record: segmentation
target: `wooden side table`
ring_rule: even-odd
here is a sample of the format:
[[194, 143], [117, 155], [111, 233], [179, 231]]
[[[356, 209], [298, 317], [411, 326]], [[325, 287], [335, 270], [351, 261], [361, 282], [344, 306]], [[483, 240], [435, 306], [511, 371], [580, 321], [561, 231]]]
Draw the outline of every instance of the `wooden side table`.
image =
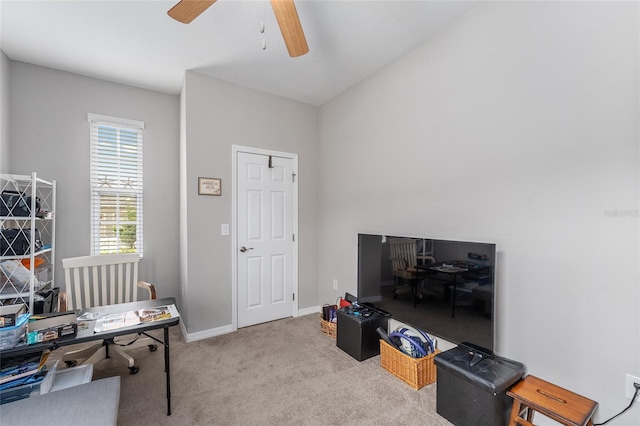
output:
[[593, 426], [592, 417], [599, 403], [533, 376], [528, 375], [506, 392], [514, 399], [510, 417], [509, 426], [533, 426], [532, 420], [534, 412], [538, 412], [566, 426]]

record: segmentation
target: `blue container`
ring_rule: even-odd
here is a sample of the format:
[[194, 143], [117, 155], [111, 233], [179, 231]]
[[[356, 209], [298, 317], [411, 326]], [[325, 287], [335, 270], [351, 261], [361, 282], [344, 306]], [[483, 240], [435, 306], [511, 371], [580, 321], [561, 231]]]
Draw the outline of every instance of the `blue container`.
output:
[[20, 316], [15, 326], [7, 327], [0, 328], [0, 350], [10, 349], [13, 348], [20, 343], [26, 341], [27, 327], [27, 322], [31, 314], [27, 313]]

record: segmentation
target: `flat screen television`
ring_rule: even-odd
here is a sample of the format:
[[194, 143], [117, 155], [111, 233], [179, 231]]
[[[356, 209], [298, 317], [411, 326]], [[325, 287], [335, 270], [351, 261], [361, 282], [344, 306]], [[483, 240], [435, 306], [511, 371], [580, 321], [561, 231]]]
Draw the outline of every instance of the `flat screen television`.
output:
[[[358, 277], [357, 298], [360, 303], [367, 302], [390, 313], [393, 319], [409, 324], [454, 344], [469, 342], [494, 351], [495, 290], [495, 273], [496, 245], [491, 243], [442, 240], [416, 237], [358, 234]], [[393, 273], [390, 242], [398, 238], [414, 240], [418, 275]]]

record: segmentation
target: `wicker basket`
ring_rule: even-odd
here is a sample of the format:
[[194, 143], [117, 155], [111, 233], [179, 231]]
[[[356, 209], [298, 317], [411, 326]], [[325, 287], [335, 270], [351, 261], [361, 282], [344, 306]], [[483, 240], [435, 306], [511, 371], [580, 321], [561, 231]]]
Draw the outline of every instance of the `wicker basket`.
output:
[[337, 323], [324, 320], [321, 315], [320, 317], [321, 327], [322, 332], [330, 337], [334, 339], [336, 339], [337, 335]]
[[438, 350], [434, 353], [422, 358], [413, 358], [388, 344], [384, 340], [380, 340], [380, 362], [381, 366], [416, 390], [421, 388], [436, 381], [436, 367], [434, 363], [434, 356], [441, 351]]

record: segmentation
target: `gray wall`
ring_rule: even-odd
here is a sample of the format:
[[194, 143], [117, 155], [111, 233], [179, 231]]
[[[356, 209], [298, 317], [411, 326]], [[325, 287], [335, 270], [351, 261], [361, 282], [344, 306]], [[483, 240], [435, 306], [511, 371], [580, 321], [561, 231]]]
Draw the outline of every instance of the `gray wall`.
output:
[[63, 282], [61, 259], [74, 256], [88, 255], [90, 251], [89, 123], [87, 112], [145, 121], [144, 140], [144, 257], [140, 264], [140, 278], [156, 285], [160, 297], [178, 296], [179, 270], [178, 206], [179, 104], [179, 97], [108, 82], [19, 62], [11, 61], [10, 113], [11, 125], [10, 130], [11, 172], [15, 174], [29, 174], [34, 171], [45, 180], [57, 180], [56, 251], [56, 281], [60, 286]]
[[10, 173], [9, 164], [10, 153], [9, 148], [9, 129], [10, 125], [9, 116], [9, 105], [10, 69], [9, 65], [10, 61], [6, 55], [0, 49], [0, 173]]
[[[187, 325], [190, 333], [230, 325], [232, 321], [232, 236], [220, 236], [220, 224], [232, 224], [232, 144], [298, 154], [299, 210], [299, 308], [318, 306], [317, 257], [317, 191], [318, 109], [312, 106], [227, 83], [192, 72], [187, 72], [182, 94], [184, 114], [182, 141], [183, 180], [187, 183], [183, 187], [183, 211], [181, 227], [185, 234], [182, 271], [185, 300], [188, 308]], [[198, 176], [222, 178], [222, 197], [201, 196], [197, 195], [197, 180]]]
[[[320, 114], [320, 223], [320, 302], [334, 302], [339, 294], [356, 291], [357, 233], [422, 236], [443, 239], [497, 243], [497, 352], [526, 364], [528, 372], [595, 399], [601, 404], [596, 420], [602, 421], [628, 405], [624, 395], [625, 373], [640, 375], [639, 206], [639, 4], [635, 2], [487, 2], [436, 37], [321, 107]], [[635, 407], [613, 424], [640, 424], [640, 405]], [[331, 288], [334, 277], [341, 284], [337, 292]]]

